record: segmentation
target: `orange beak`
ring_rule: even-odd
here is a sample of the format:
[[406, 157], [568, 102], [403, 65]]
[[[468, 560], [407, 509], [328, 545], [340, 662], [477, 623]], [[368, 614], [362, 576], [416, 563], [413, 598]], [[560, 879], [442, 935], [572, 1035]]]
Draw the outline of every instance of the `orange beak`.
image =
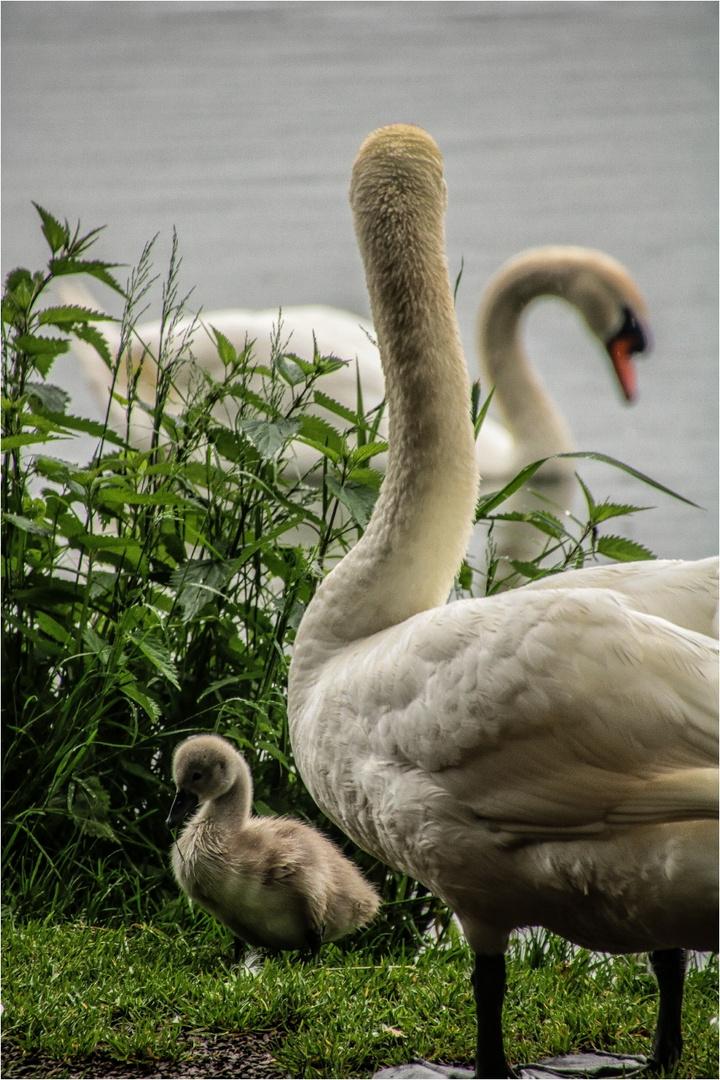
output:
[[641, 323], [629, 309], [625, 309], [625, 319], [619, 331], [607, 342], [606, 346], [622, 391], [626, 400], [632, 402], [636, 400], [638, 390], [637, 373], [634, 361], [634, 354], [645, 352], [648, 347], [648, 337]]

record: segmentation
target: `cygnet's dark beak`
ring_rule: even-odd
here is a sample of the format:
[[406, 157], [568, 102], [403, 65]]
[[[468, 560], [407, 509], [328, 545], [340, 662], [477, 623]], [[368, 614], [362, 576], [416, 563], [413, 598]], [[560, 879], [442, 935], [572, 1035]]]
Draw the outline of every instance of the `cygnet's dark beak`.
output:
[[198, 797], [194, 793], [180, 789], [177, 793], [169, 813], [166, 823], [169, 829], [176, 829], [198, 806]]

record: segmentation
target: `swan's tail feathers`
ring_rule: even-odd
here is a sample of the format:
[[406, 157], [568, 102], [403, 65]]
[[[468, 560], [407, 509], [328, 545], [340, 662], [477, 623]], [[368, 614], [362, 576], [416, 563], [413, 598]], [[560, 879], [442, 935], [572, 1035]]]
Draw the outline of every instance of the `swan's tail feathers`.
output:
[[627, 826], [664, 823], [704, 819], [717, 819], [719, 810], [719, 773], [717, 768], [690, 768], [667, 773], [655, 779], [638, 795], [615, 807], [606, 819], [608, 823]]

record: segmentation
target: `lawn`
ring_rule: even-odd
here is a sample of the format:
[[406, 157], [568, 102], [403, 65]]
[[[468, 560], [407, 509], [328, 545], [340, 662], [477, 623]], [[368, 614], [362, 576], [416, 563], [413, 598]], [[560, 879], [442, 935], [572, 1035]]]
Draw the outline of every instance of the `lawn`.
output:
[[[7, 921], [3, 936], [4, 1076], [70, 1076], [184, 1075], [205, 1056], [206, 1070], [191, 1075], [220, 1076], [363, 1077], [386, 1065], [418, 1058], [469, 1065], [473, 1054], [474, 1010], [470, 980], [471, 956], [460, 942], [411, 957], [326, 946], [317, 961], [304, 961], [292, 953], [265, 959], [254, 972], [233, 965], [230, 935], [201, 915], [192, 930], [177, 930], [137, 924], [122, 928]], [[510, 953], [506, 1024], [512, 1061], [525, 1062], [573, 1050], [592, 1048], [636, 1054], [648, 1053], [656, 1006], [655, 985], [642, 957], [599, 958], [544, 934]], [[679, 1077], [717, 1077], [717, 958], [689, 971], [684, 1012], [685, 1050], [681, 1064], [671, 1075]], [[214, 1044], [216, 1057], [235, 1053], [232, 1073], [223, 1073], [207, 1054]], [[246, 1045], [254, 1071], [244, 1072], [239, 1045]], [[242, 1033], [253, 1036], [245, 1043], [226, 1038]], [[153, 1073], [159, 1062], [176, 1064]]]

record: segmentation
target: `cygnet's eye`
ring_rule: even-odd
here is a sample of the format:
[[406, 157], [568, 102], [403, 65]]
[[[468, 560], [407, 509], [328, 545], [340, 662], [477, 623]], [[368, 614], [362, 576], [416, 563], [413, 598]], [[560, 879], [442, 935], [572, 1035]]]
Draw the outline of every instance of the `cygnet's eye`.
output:
[[199, 771], [197, 771], [193, 773], [192, 777], [192, 781], [195, 782], [199, 781], [202, 777], [202, 773]]

